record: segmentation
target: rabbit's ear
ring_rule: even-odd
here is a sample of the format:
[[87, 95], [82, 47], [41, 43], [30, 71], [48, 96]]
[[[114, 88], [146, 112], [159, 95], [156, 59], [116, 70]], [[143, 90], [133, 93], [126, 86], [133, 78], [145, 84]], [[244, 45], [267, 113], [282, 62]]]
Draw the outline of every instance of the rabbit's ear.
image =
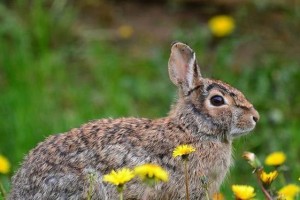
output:
[[174, 84], [182, 89], [184, 94], [186, 94], [192, 89], [198, 85], [201, 79], [201, 76], [199, 67], [197, 63], [195, 53], [188, 45], [179, 42], [172, 44], [171, 50], [171, 54], [169, 60], [168, 66], [169, 70], [169, 75], [171, 80]]

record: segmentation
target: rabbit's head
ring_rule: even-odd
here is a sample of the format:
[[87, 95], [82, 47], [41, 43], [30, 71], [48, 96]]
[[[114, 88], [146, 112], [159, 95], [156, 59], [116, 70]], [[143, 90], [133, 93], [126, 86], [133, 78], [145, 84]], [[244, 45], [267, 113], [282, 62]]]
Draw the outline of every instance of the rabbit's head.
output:
[[196, 59], [194, 51], [190, 47], [183, 43], [177, 42], [172, 45], [171, 49], [171, 53], [169, 61], [169, 73], [171, 81], [179, 88], [179, 98], [177, 103], [171, 112], [175, 116], [188, 128], [191, 129], [194, 134], [198, 134], [202, 137], [231, 140], [229, 139], [245, 134], [253, 129], [259, 119], [259, 115], [252, 105], [240, 91], [221, 81], [202, 77]]

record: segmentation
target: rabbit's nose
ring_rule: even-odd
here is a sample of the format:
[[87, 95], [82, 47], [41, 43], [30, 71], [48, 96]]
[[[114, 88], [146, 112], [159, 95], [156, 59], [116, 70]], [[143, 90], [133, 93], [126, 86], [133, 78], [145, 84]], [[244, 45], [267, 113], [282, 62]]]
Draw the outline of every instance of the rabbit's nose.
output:
[[252, 111], [252, 117], [254, 122], [257, 123], [258, 122], [260, 117], [258, 112], [254, 109]]

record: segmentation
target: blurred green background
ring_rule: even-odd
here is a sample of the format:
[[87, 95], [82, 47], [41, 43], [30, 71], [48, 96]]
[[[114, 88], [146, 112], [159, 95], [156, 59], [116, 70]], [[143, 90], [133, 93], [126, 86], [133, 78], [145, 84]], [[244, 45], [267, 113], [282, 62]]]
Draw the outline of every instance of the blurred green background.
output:
[[[64, 0], [2, 0], [0, 4], [0, 153], [8, 158], [12, 166], [9, 176], [0, 175], [0, 180], [4, 183], [4, 187], [9, 191], [9, 178], [19, 166], [25, 154], [50, 134], [65, 132], [90, 120], [98, 118], [129, 116], [156, 118], [166, 115], [176, 95], [176, 89], [168, 79], [167, 64], [171, 42], [177, 40], [187, 43], [196, 51], [203, 75], [223, 80], [241, 90], [255, 106], [260, 113], [261, 119], [256, 129], [248, 136], [238, 139], [234, 144], [235, 165], [221, 188], [229, 200], [232, 196], [230, 190], [231, 184], [250, 184], [258, 189], [250, 167], [241, 157], [243, 151], [252, 151], [263, 160], [266, 155], [274, 151], [282, 151], [286, 153], [288, 170], [285, 174], [287, 181], [295, 183], [300, 175], [300, 41], [300, 2], [295, 0], [282, 1], [278, 0], [160, 0], [156, 1]], [[214, 36], [208, 28], [208, 19], [220, 14], [225, 14], [235, 18], [235, 30], [231, 35], [220, 38]]]

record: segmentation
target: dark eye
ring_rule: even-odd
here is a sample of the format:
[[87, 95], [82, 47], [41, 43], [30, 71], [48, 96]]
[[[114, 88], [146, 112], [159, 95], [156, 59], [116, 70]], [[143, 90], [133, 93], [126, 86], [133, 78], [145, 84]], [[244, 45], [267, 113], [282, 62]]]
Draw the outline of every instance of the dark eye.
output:
[[220, 106], [225, 104], [224, 99], [222, 96], [216, 95], [212, 97], [211, 97], [210, 101], [213, 106]]

